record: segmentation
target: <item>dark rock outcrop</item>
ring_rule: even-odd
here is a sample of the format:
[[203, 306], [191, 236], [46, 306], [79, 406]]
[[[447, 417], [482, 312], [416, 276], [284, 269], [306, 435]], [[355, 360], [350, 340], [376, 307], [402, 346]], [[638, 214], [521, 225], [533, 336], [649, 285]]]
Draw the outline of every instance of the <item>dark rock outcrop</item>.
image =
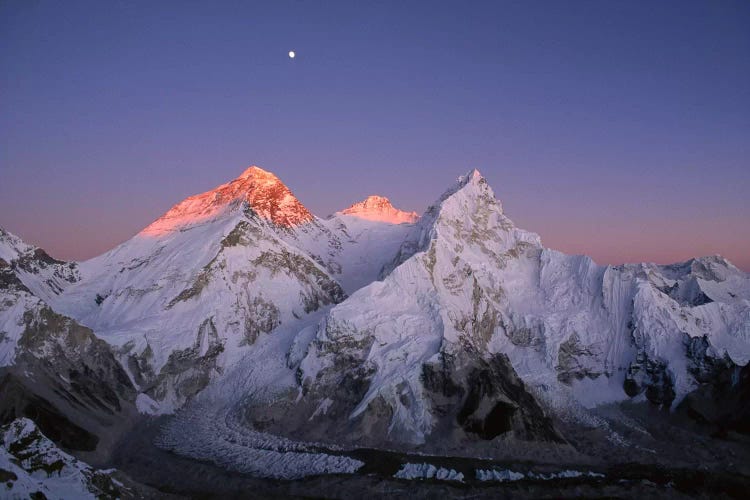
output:
[[552, 422], [515, 372], [506, 355], [498, 354], [488, 359], [462, 354], [458, 356], [441, 355], [440, 362], [423, 365], [421, 380], [428, 394], [434, 414], [444, 423], [438, 424], [433, 437], [452, 420], [467, 434], [487, 441], [510, 432], [515, 437], [526, 440], [563, 441]]
[[750, 435], [750, 364], [743, 367], [735, 364], [726, 356], [722, 358], [710, 356], [707, 352], [709, 345], [705, 337], [686, 339], [686, 349], [690, 363], [689, 370], [698, 384], [697, 388], [685, 397], [677, 408], [677, 412], [683, 412], [693, 419], [708, 426], [718, 435], [724, 435], [730, 430]]
[[647, 399], [652, 403], [659, 405], [663, 405], [668, 409], [675, 397], [675, 393], [672, 380], [665, 363], [658, 361], [648, 359], [644, 354], [639, 353], [635, 361], [631, 363], [627, 371], [623, 388], [628, 396], [633, 397], [645, 392]]

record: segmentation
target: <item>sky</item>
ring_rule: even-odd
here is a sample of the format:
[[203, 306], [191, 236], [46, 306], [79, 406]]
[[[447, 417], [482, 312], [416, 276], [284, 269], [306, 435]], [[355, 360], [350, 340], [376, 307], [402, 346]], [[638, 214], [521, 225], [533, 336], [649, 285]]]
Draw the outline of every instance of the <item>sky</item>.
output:
[[544, 245], [570, 253], [586, 253], [602, 264], [644, 261], [665, 263], [718, 253], [750, 272], [750, 1], [575, 1], [408, 2], [50, 1], [5, 0], [0, 2], [0, 225], [59, 258], [80, 260], [97, 255], [132, 236], [180, 200], [233, 179], [253, 163], [277, 174], [313, 213], [323, 217], [374, 193], [389, 197], [399, 209], [422, 211], [462, 174], [479, 168], [517, 226], [540, 233]]

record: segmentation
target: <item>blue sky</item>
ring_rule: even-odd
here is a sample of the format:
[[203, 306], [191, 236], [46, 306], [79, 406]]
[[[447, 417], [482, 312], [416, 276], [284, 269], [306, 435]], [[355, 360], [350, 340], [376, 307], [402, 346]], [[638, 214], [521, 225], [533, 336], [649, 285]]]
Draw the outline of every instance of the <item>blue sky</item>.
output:
[[681, 260], [694, 255], [719, 253], [750, 270], [750, 3], [741, 1], [297, 2], [66, 2], [5, 0], [0, 7], [0, 225], [62, 258], [89, 258], [130, 237], [182, 198], [229, 181], [253, 163], [275, 172], [316, 215], [324, 216], [375, 192], [390, 197], [399, 208], [422, 211], [458, 176], [475, 167], [485, 175], [517, 225], [540, 233], [546, 245], [573, 253], [588, 253], [601, 262]]

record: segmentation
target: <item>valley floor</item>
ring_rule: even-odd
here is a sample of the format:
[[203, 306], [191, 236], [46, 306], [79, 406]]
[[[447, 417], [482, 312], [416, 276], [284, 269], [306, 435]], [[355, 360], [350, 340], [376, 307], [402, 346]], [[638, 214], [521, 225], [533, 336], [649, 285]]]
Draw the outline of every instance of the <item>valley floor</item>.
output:
[[[734, 434], [719, 438], [674, 427], [670, 421], [678, 416], [665, 416], [642, 405], [603, 409], [611, 418], [615, 412], [618, 421], [636, 423], [638, 428], [624, 437], [632, 443], [626, 447], [606, 443], [599, 432], [570, 428], [566, 429], [575, 447], [589, 458], [590, 464], [514, 462], [420, 455], [369, 449], [347, 450], [345, 455], [364, 462], [364, 466], [354, 474], [328, 474], [293, 480], [262, 479], [224, 469], [213, 464], [185, 457], [159, 448], [153, 444], [168, 417], [143, 420], [121, 442], [111, 464], [136, 481], [157, 489], [162, 493], [191, 498], [344, 498], [361, 497], [366, 492], [366, 498], [602, 498], [743, 498], [750, 489], [750, 438]], [[432, 478], [426, 479], [401, 479], [393, 477], [408, 464], [418, 466], [425, 463], [463, 475], [462, 481]], [[477, 470], [497, 472], [505, 481], [479, 479]], [[619, 424], [616, 431], [626, 433], [626, 426]], [[524, 475], [508, 478], [509, 471]]]

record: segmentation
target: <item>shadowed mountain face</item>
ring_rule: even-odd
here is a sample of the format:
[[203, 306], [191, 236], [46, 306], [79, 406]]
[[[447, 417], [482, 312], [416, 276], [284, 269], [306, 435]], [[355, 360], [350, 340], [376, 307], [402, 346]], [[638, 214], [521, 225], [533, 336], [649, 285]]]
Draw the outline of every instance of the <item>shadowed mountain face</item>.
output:
[[117, 435], [117, 427], [135, 414], [136, 390], [108, 344], [96, 336], [92, 331], [73, 320], [54, 311], [22, 282], [22, 278], [45, 293], [56, 295], [60, 290], [57, 280], [65, 280], [69, 283], [77, 281], [76, 266], [52, 260], [42, 251], [25, 246], [4, 233], [1, 242], [3, 255], [11, 260], [0, 262], [0, 409], [0, 421], [6, 423], [18, 417], [32, 417], [45, 433], [69, 449], [93, 451], [99, 447], [102, 453], [107, 453]]
[[597, 441], [628, 447], [621, 420], [609, 425], [599, 414], [606, 408], [635, 404], [661, 409], [723, 433], [748, 432], [747, 365], [750, 358], [750, 277], [719, 256], [697, 258], [676, 265], [635, 264], [601, 267], [585, 256], [569, 256], [544, 247], [538, 235], [516, 227], [478, 170], [461, 177], [421, 217], [394, 208], [386, 198], [374, 195], [324, 220], [313, 216], [273, 174], [253, 166], [236, 179], [213, 190], [184, 200], [133, 238], [100, 257], [79, 263], [58, 262], [9, 234], [0, 232], [0, 391], [3, 422], [21, 416], [32, 417], [46, 434], [70, 448], [106, 454], [121, 428], [143, 415], [178, 414], [168, 420], [157, 442], [175, 452], [266, 477], [296, 477], [328, 471], [353, 472], [363, 464], [350, 456], [321, 453], [321, 449], [354, 446], [437, 454], [500, 457], [536, 446], [559, 455], [587, 453], [572, 445], [578, 428], [600, 433]]
[[153, 497], [156, 492], [134, 483], [113, 469], [99, 471], [57, 447], [46, 433], [43, 433], [33, 421], [27, 418], [20, 418], [0, 427], [0, 477], [2, 481], [3, 494], [9, 498], [30, 498], [113, 499], [145, 498]]

